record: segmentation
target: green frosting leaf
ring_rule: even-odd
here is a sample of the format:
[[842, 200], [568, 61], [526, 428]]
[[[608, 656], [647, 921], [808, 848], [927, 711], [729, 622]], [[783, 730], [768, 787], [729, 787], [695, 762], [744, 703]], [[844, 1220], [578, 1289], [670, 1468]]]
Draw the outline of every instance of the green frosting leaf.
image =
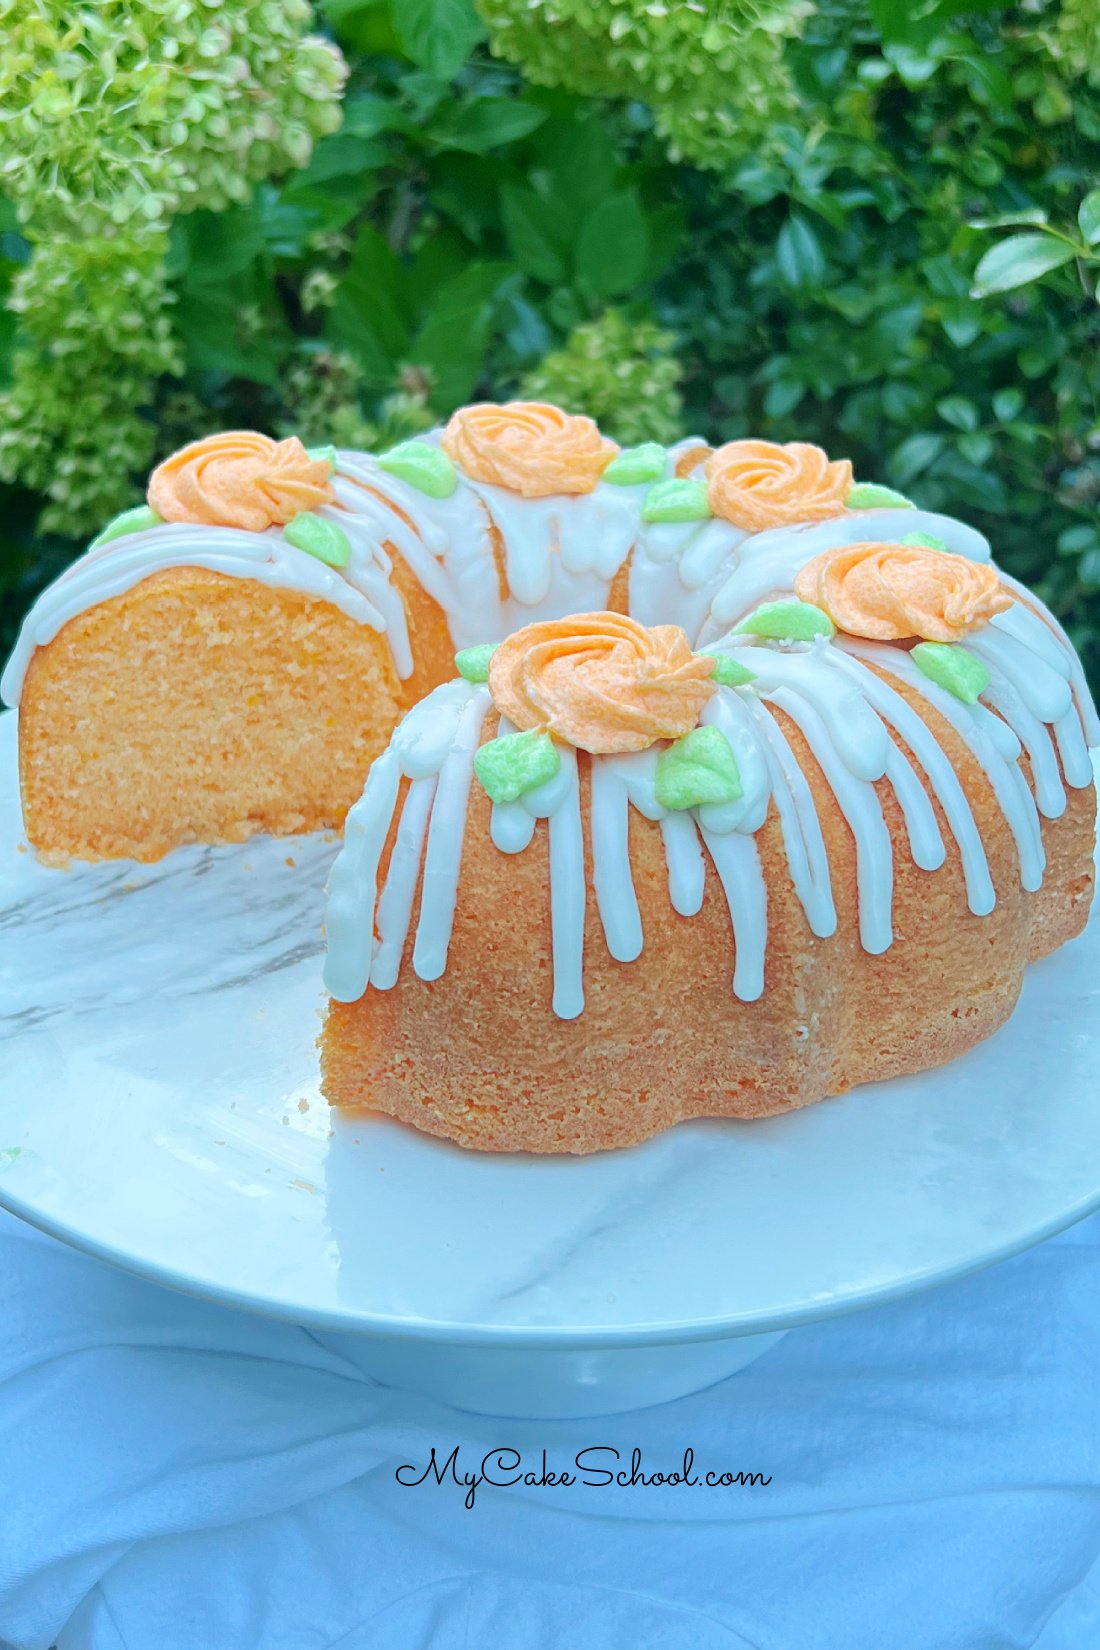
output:
[[845, 499], [845, 506], [852, 510], [860, 510], [889, 507], [898, 508], [914, 508], [913, 502], [900, 493], [888, 487], [869, 483], [857, 483], [850, 490]]
[[745, 685], [755, 680], [758, 674], [727, 654], [711, 654], [710, 649], [703, 649], [702, 653], [715, 657], [715, 668], [711, 679], [719, 685], [733, 687]]
[[90, 544], [88, 548], [94, 550], [120, 537], [149, 529], [163, 522], [163, 518], [149, 505], [134, 507], [121, 513], [113, 518]]
[[461, 677], [473, 683], [485, 683], [488, 679], [489, 661], [499, 645], [494, 643], [480, 645], [460, 650], [455, 656], [455, 665]]
[[475, 771], [484, 790], [494, 803], [511, 802], [553, 778], [559, 770], [561, 758], [549, 734], [538, 730], [531, 730], [495, 738], [479, 747], [475, 757]]
[[966, 703], [975, 703], [989, 684], [990, 674], [984, 662], [976, 656], [955, 644], [923, 641], [912, 648], [910, 657], [924, 675]]
[[412, 440], [401, 444], [379, 457], [378, 462], [380, 468], [398, 477], [426, 495], [438, 499], [446, 499], [454, 493], [458, 483], [458, 470], [444, 450], [429, 443]]
[[663, 476], [667, 458], [666, 448], [655, 442], [646, 442], [636, 446], [622, 450], [602, 473], [602, 480], [615, 485], [626, 486], [659, 480]]
[[342, 528], [337, 524], [311, 512], [302, 512], [283, 528], [284, 535], [289, 543], [332, 567], [341, 569], [347, 566], [351, 555], [351, 544]]
[[658, 758], [655, 781], [655, 792], [658, 803], [666, 809], [679, 811], [703, 804], [722, 804], [738, 799], [743, 794], [736, 756], [726, 735], [714, 726], [702, 726], [693, 730], [663, 751]]
[[835, 634], [835, 626], [827, 614], [816, 605], [795, 600], [763, 603], [733, 628], [733, 634], [749, 634], [771, 639], [809, 641], [819, 636], [830, 638]]
[[899, 541], [904, 545], [930, 548], [943, 552], [948, 552], [949, 548], [946, 542], [932, 535], [917, 531], [906, 535]]
[[706, 519], [712, 515], [705, 482], [696, 479], [675, 477], [656, 483], [645, 496], [641, 511], [642, 519], [648, 522], [686, 522]]
[[337, 449], [332, 445], [324, 445], [307, 449], [307, 456], [312, 460], [327, 463], [333, 472], [337, 466]]

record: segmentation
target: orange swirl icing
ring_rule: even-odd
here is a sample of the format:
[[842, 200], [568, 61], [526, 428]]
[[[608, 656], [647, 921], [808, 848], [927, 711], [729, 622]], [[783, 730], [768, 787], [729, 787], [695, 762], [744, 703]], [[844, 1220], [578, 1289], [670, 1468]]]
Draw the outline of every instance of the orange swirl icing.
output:
[[691, 475], [694, 470], [705, 463], [712, 456], [714, 449], [707, 445], [700, 444], [689, 448], [678, 456], [674, 466], [674, 473], [676, 477], [682, 478]]
[[854, 481], [849, 460], [830, 461], [822, 449], [810, 444], [795, 442], [782, 445], [761, 440], [737, 440], [724, 445], [711, 454], [704, 467], [712, 511], [747, 532], [754, 533], [777, 527], [821, 520], [844, 513], [844, 501]]
[[897, 640], [915, 637], [937, 642], [955, 642], [1012, 605], [1013, 597], [1001, 584], [994, 568], [959, 555], [930, 548], [886, 543], [862, 543], [826, 550], [798, 572], [793, 585], [797, 596], [824, 609], [839, 629], [853, 635], [876, 640]]
[[295, 516], [334, 501], [328, 462], [312, 459], [296, 436], [279, 441], [253, 431], [231, 431], [194, 441], [169, 457], [152, 473], [147, 492], [148, 503], [166, 521], [229, 526], [254, 532], [289, 523]]
[[593, 755], [643, 751], [659, 739], [676, 739], [695, 728], [702, 708], [714, 692], [714, 658], [693, 653], [683, 630], [677, 625], [646, 627], [623, 615], [603, 611], [532, 624], [513, 634], [498, 647], [489, 664], [489, 686], [496, 708], [520, 731], [539, 729]]
[[451, 418], [441, 438], [444, 451], [473, 479], [493, 484], [528, 497], [589, 493], [595, 488], [605, 468], [619, 451], [617, 444], [602, 436], [594, 420], [584, 415], [569, 415], [549, 404], [516, 401], [503, 404], [481, 403], [458, 410]]

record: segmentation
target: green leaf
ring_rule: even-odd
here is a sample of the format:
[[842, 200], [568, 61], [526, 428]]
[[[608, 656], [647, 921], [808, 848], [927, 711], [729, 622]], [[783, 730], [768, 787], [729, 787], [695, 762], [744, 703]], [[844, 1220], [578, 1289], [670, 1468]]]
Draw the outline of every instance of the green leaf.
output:
[[1089, 192], [1082, 201], [1078, 211], [1078, 222], [1083, 238], [1089, 246], [1100, 244], [1100, 187]]
[[770, 418], [780, 419], [786, 416], [795, 409], [806, 393], [806, 386], [796, 381], [780, 378], [770, 384], [765, 393], [763, 405], [765, 414]]
[[890, 462], [890, 472], [899, 485], [904, 488], [915, 478], [932, 465], [943, 450], [944, 437], [932, 432], [921, 432], [908, 437], [895, 451]]
[[531, 104], [509, 98], [482, 98], [461, 105], [448, 113], [447, 117], [430, 128], [429, 134], [434, 142], [441, 142], [447, 147], [469, 153], [482, 154], [514, 142], [536, 129], [546, 118], [545, 112]]
[[219, 213], [197, 212], [189, 218], [186, 225], [189, 245], [188, 272], [194, 282], [220, 283], [247, 270], [264, 251], [266, 239], [265, 228], [261, 217], [251, 206]]
[[440, 411], [449, 411], [469, 398], [481, 374], [492, 323], [493, 302], [503, 282], [512, 274], [510, 265], [502, 263], [475, 263], [444, 284], [436, 293], [429, 313], [409, 351], [409, 360], [430, 367], [436, 381], [432, 404]]
[[189, 369], [200, 372], [211, 372], [227, 378], [238, 378], [261, 384], [273, 384], [277, 377], [281, 351], [287, 342], [271, 329], [257, 333], [242, 324], [243, 301], [231, 288], [195, 285], [182, 292], [174, 309], [174, 321], [184, 343]]
[[576, 273], [597, 295], [610, 297], [629, 291], [643, 278], [649, 255], [649, 236], [645, 216], [636, 192], [629, 190], [609, 197], [590, 211], [582, 224], [576, 247]]
[[978, 466], [985, 465], [993, 454], [993, 442], [991, 436], [985, 431], [978, 430], [961, 434], [957, 441], [958, 450], [966, 460]]
[[410, 328], [404, 304], [406, 276], [401, 263], [383, 237], [370, 226], [364, 226], [357, 237], [348, 266], [326, 320], [326, 333], [332, 343], [347, 350], [356, 358], [372, 385], [388, 385], [410, 342]]
[[1091, 549], [1100, 542], [1100, 527], [1091, 523], [1080, 522], [1072, 525], [1061, 532], [1057, 540], [1057, 548], [1060, 555], [1076, 555]]
[[392, 0], [391, 13], [394, 29], [403, 51], [418, 66], [441, 80], [449, 80], [456, 74], [485, 33], [485, 28], [477, 14], [473, 0]]
[[565, 277], [565, 261], [561, 248], [561, 226], [556, 220], [557, 214], [552, 203], [548, 203], [532, 189], [506, 183], [501, 192], [501, 211], [504, 230], [509, 248], [520, 269], [548, 283], [556, 283]]
[[1024, 393], [1015, 385], [996, 391], [992, 399], [992, 405], [995, 416], [1001, 423], [1009, 423], [1018, 417], [1026, 403]]
[[937, 404], [937, 410], [944, 421], [963, 431], [974, 431], [980, 422], [977, 408], [971, 402], [961, 395], [954, 395], [942, 399]]
[[315, 149], [307, 167], [292, 178], [291, 186], [294, 191], [305, 189], [338, 177], [352, 176], [358, 178], [387, 161], [388, 153], [383, 144], [372, 138], [342, 131], [322, 140]]
[[980, 261], [975, 272], [972, 296], [978, 298], [1020, 287], [1067, 263], [1074, 257], [1073, 247], [1044, 233], [1013, 235], [987, 252]]
[[1048, 214], [1045, 209], [1039, 207], [1019, 209], [1000, 214], [967, 220], [967, 227], [978, 230], [983, 230], [1024, 225], [1045, 225], [1048, 220]]
[[776, 262], [780, 277], [787, 286], [797, 289], [815, 288], [821, 286], [826, 273], [826, 262], [815, 232], [804, 218], [795, 213], [779, 232], [776, 244]]
[[619, 153], [601, 120], [591, 114], [579, 117], [574, 114], [566, 119], [550, 119], [540, 132], [539, 153], [540, 166], [547, 167], [551, 195], [572, 217], [578, 223], [593, 206], [613, 194], [620, 165]]

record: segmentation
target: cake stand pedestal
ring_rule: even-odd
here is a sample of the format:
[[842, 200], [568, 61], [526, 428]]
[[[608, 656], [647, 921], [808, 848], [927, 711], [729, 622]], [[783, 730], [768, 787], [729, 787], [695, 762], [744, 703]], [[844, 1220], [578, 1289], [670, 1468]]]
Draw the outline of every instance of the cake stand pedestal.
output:
[[472, 1410], [531, 1417], [592, 1415], [656, 1403], [721, 1380], [766, 1350], [784, 1329], [905, 1295], [1025, 1249], [1100, 1205], [1100, 924], [1029, 972], [1019, 1009], [1000, 1034], [951, 1065], [764, 1122], [691, 1122], [639, 1147], [583, 1159], [474, 1155], [379, 1118], [333, 1116], [318, 1088], [322, 885], [338, 844], [321, 836], [179, 852], [154, 867], [115, 864], [49, 871], [22, 848], [15, 771], [15, 717], [0, 717], [0, 1205], [72, 1244], [169, 1287], [342, 1334], [342, 1344], [372, 1376]]

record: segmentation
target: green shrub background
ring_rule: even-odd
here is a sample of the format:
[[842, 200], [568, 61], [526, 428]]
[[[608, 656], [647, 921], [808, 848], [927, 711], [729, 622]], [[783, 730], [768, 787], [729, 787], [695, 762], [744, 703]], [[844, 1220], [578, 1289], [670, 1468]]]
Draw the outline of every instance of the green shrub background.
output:
[[[170, 318], [178, 359], [133, 413], [151, 428], [154, 457], [210, 429], [241, 425], [366, 447], [408, 436], [470, 397], [533, 393], [589, 411], [623, 441], [691, 434], [811, 439], [926, 506], [966, 516], [988, 533], [1000, 562], [1039, 588], [1068, 624], [1096, 680], [1100, 675], [1100, 316], [1083, 202], [1100, 180], [1100, 28], [1097, 1], [972, 10], [949, 0], [923, 8], [830, 1], [773, 8], [780, 21], [759, 62], [745, 59], [711, 121], [705, 15], [684, 13], [681, 32], [633, 52], [626, 69], [544, 48], [518, 0], [418, 0], [329, 0], [317, 17], [351, 65], [342, 128], [316, 142], [309, 164], [226, 209], [175, 218], [169, 233]], [[85, 501], [55, 488], [42, 534], [43, 495], [16, 478], [0, 489], [0, 651], [5, 651], [29, 599], [95, 531]], [[1005, 290], [971, 296], [978, 260], [1016, 234], [1057, 250]], [[29, 254], [14, 210], [0, 205], [0, 293], [7, 293]], [[121, 507], [140, 498], [143, 476], [115, 473], [104, 442], [104, 493]], [[598, 30], [624, 6], [594, 0], [560, 7]], [[19, 320], [0, 314], [0, 389], [8, 378]], [[521, 68], [491, 54], [485, 18], [500, 50], [525, 58]], [[713, 25], [748, 9], [706, 6]]]

